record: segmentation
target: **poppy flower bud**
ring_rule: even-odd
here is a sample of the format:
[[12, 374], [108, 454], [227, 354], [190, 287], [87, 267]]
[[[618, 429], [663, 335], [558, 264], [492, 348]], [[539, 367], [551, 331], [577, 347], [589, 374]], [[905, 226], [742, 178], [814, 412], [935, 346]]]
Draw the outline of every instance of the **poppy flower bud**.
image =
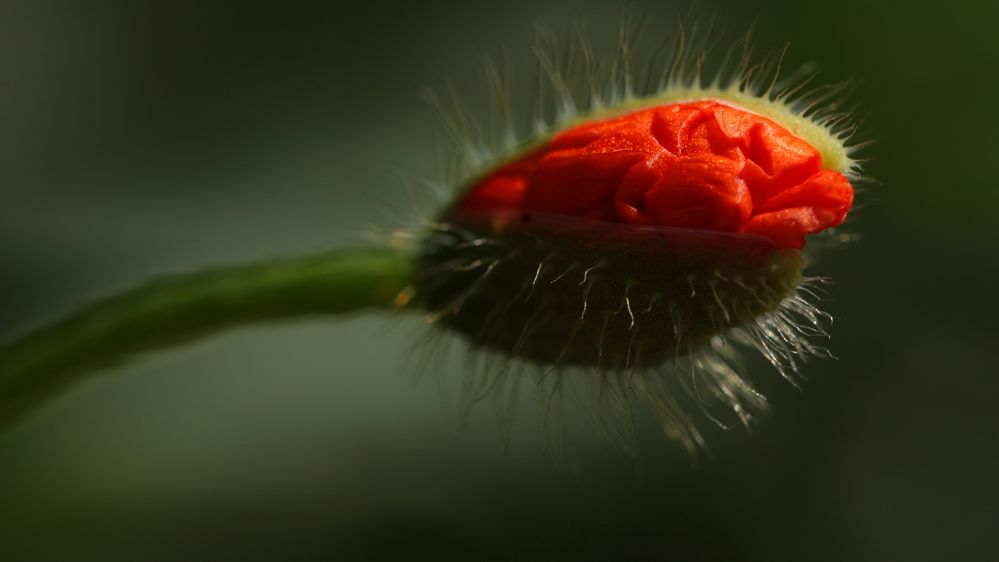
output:
[[451, 229], [432, 238], [423, 255], [422, 291], [429, 307], [450, 327], [466, 335], [475, 345], [543, 364], [578, 365], [614, 369], [655, 366], [687, 354], [731, 328], [753, 324], [759, 316], [775, 312], [800, 282], [805, 236], [842, 223], [852, 202], [853, 190], [844, 174], [823, 168], [820, 151], [771, 119], [720, 101], [703, 100], [650, 107], [611, 118], [586, 122], [555, 133], [548, 141], [475, 181], [441, 219]]
[[[630, 74], [631, 34], [626, 15], [617, 56], [605, 65], [593, 62], [590, 46], [581, 38], [583, 75], [574, 74], [570, 53], [563, 60], [549, 48], [555, 43], [543, 31], [535, 51], [555, 96], [554, 115], [538, 115], [531, 135], [520, 142], [514, 126], [484, 134], [459, 103], [442, 121], [455, 140], [452, 164], [459, 177], [443, 178], [456, 194], [421, 235], [413, 291], [431, 323], [461, 335], [475, 352], [501, 360], [499, 369], [488, 366], [462, 387], [477, 389], [467, 400], [471, 405], [492, 388], [516, 388], [508, 362], [535, 369], [553, 399], [565, 378], [596, 381], [599, 396], [640, 397], [652, 409], [665, 434], [695, 454], [705, 443], [686, 403], [692, 400], [707, 418], [726, 427], [733, 416], [745, 426], [768, 405], [740, 366], [737, 348], [755, 348], [786, 379], [797, 385], [801, 363], [829, 352], [810, 341], [824, 332], [828, 317], [810, 301], [816, 279], [803, 275], [807, 238], [842, 224], [850, 210], [859, 170], [848, 117], [825, 106], [836, 87], [805, 93], [779, 78], [780, 59], [753, 65], [747, 55], [733, 74], [722, 62], [715, 79], [700, 78], [708, 47], [681, 34], [665, 62], [653, 55], [646, 68], [665, 68], [663, 76], [637, 79]], [[486, 71], [501, 116], [511, 110], [497, 70]], [[598, 420], [618, 428], [617, 413], [631, 411], [629, 403], [607, 408], [597, 400]]]

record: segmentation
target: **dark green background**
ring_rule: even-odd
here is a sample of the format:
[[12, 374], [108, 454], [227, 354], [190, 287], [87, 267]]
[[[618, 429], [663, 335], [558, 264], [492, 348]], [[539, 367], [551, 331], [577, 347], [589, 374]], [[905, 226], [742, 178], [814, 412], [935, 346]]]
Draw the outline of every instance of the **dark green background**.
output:
[[[809, 385], [802, 394], [762, 373], [777, 410], [753, 435], [713, 433], [714, 457], [693, 471], [675, 448], [649, 433], [640, 483], [630, 462], [580, 427], [575, 445], [582, 475], [567, 479], [541, 450], [540, 422], [528, 404], [515, 427], [515, 447], [505, 455], [489, 408], [480, 408], [463, 434], [430, 375], [417, 385], [406, 352], [422, 329], [419, 320], [371, 317], [246, 329], [119, 368], [61, 398], [25, 425], [0, 435], [0, 560], [436, 559], [771, 560], [995, 560], [999, 553], [997, 318], [999, 163], [999, 8], [974, 1], [876, 3], [846, 1], [701, 3], [733, 37], [758, 19], [757, 43], [766, 51], [790, 42], [789, 65], [819, 61], [826, 81], [857, 80], [856, 101], [874, 145], [867, 171], [880, 185], [863, 190], [851, 225], [863, 240], [827, 254], [814, 271], [836, 279], [827, 309], [837, 316], [831, 346], [840, 359], [808, 365]], [[525, 79], [534, 73], [527, 46], [532, 19], [560, 26], [573, 14], [586, 18], [600, 45], [612, 36], [621, 9], [617, 3], [376, 1], [352, 3], [2, 0], [0, 10], [0, 332], [11, 336], [93, 298], [161, 272], [315, 250], [363, 240], [366, 226], [395, 224], [390, 210], [408, 211], [397, 169], [414, 178], [433, 172], [432, 116], [417, 88], [450, 77], [472, 105], [481, 104], [478, 51], [506, 47]], [[671, 33], [686, 3], [645, 2], [647, 34]], [[462, 376], [455, 360], [440, 367], [449, 388]]]

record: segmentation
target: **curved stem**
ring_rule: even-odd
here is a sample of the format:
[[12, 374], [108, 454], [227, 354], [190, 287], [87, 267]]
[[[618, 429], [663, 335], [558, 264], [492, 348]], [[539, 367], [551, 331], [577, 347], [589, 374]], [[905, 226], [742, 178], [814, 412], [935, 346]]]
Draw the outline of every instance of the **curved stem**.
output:
[[333, 251], [324, 254], [209, 269], [203, 271], [164, 277], [88, 306], [54, 324], [27, 335], [0, 348], [0, 424], [12, 423], [59, 391], [98, 370], [117, 365], [138, 354], [189, 341], [229, 328], [246, 324], [314, 315], [342, 314], [365, 308], [388, 308], [398, 306], [396, 299], [409, 284], [413, 257], [397, 250], [377, 248]]

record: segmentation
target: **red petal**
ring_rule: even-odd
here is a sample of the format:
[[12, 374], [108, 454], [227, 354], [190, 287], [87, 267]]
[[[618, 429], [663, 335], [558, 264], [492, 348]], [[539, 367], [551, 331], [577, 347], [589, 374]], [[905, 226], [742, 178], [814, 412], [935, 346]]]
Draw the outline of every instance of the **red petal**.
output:
[[773, 121], [756, 114], [712, 101], [699, 101], [648, 108], [613, 118], [579, 125], [556, 134], [546, 146], [494, 172], [473, 188], [459, 205], [459, 209], [511, 209], [568, 215], [618, 222], [758, 234], [770, 238], [782, 247], [802, 248], [804, 236], [841, 223], [852, 203], [853, 189], [843, 174], [821, 168], [821, 158], [817, 150]]

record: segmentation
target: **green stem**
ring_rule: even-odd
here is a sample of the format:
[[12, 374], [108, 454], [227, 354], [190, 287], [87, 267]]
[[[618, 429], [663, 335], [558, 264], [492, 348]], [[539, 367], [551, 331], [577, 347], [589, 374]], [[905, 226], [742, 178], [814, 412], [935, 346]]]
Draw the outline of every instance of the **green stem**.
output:
[[0, 424], [15, 422], [45, 400], [96, 371], [117, 365], [136, 355], [204, 337], [224, 329], [252, 323], [318, 315], [342, 314], [365, 308], [388, 308], [397, 306], [395, 299], [411, 280], [412, 256], [395, 250], [380, 248], [334, 251], [323, 254], [242, 265], [212, 268], [204, 271], [165, 277], [93, 304], [56, 323], [17, 340], [0, 349]]

